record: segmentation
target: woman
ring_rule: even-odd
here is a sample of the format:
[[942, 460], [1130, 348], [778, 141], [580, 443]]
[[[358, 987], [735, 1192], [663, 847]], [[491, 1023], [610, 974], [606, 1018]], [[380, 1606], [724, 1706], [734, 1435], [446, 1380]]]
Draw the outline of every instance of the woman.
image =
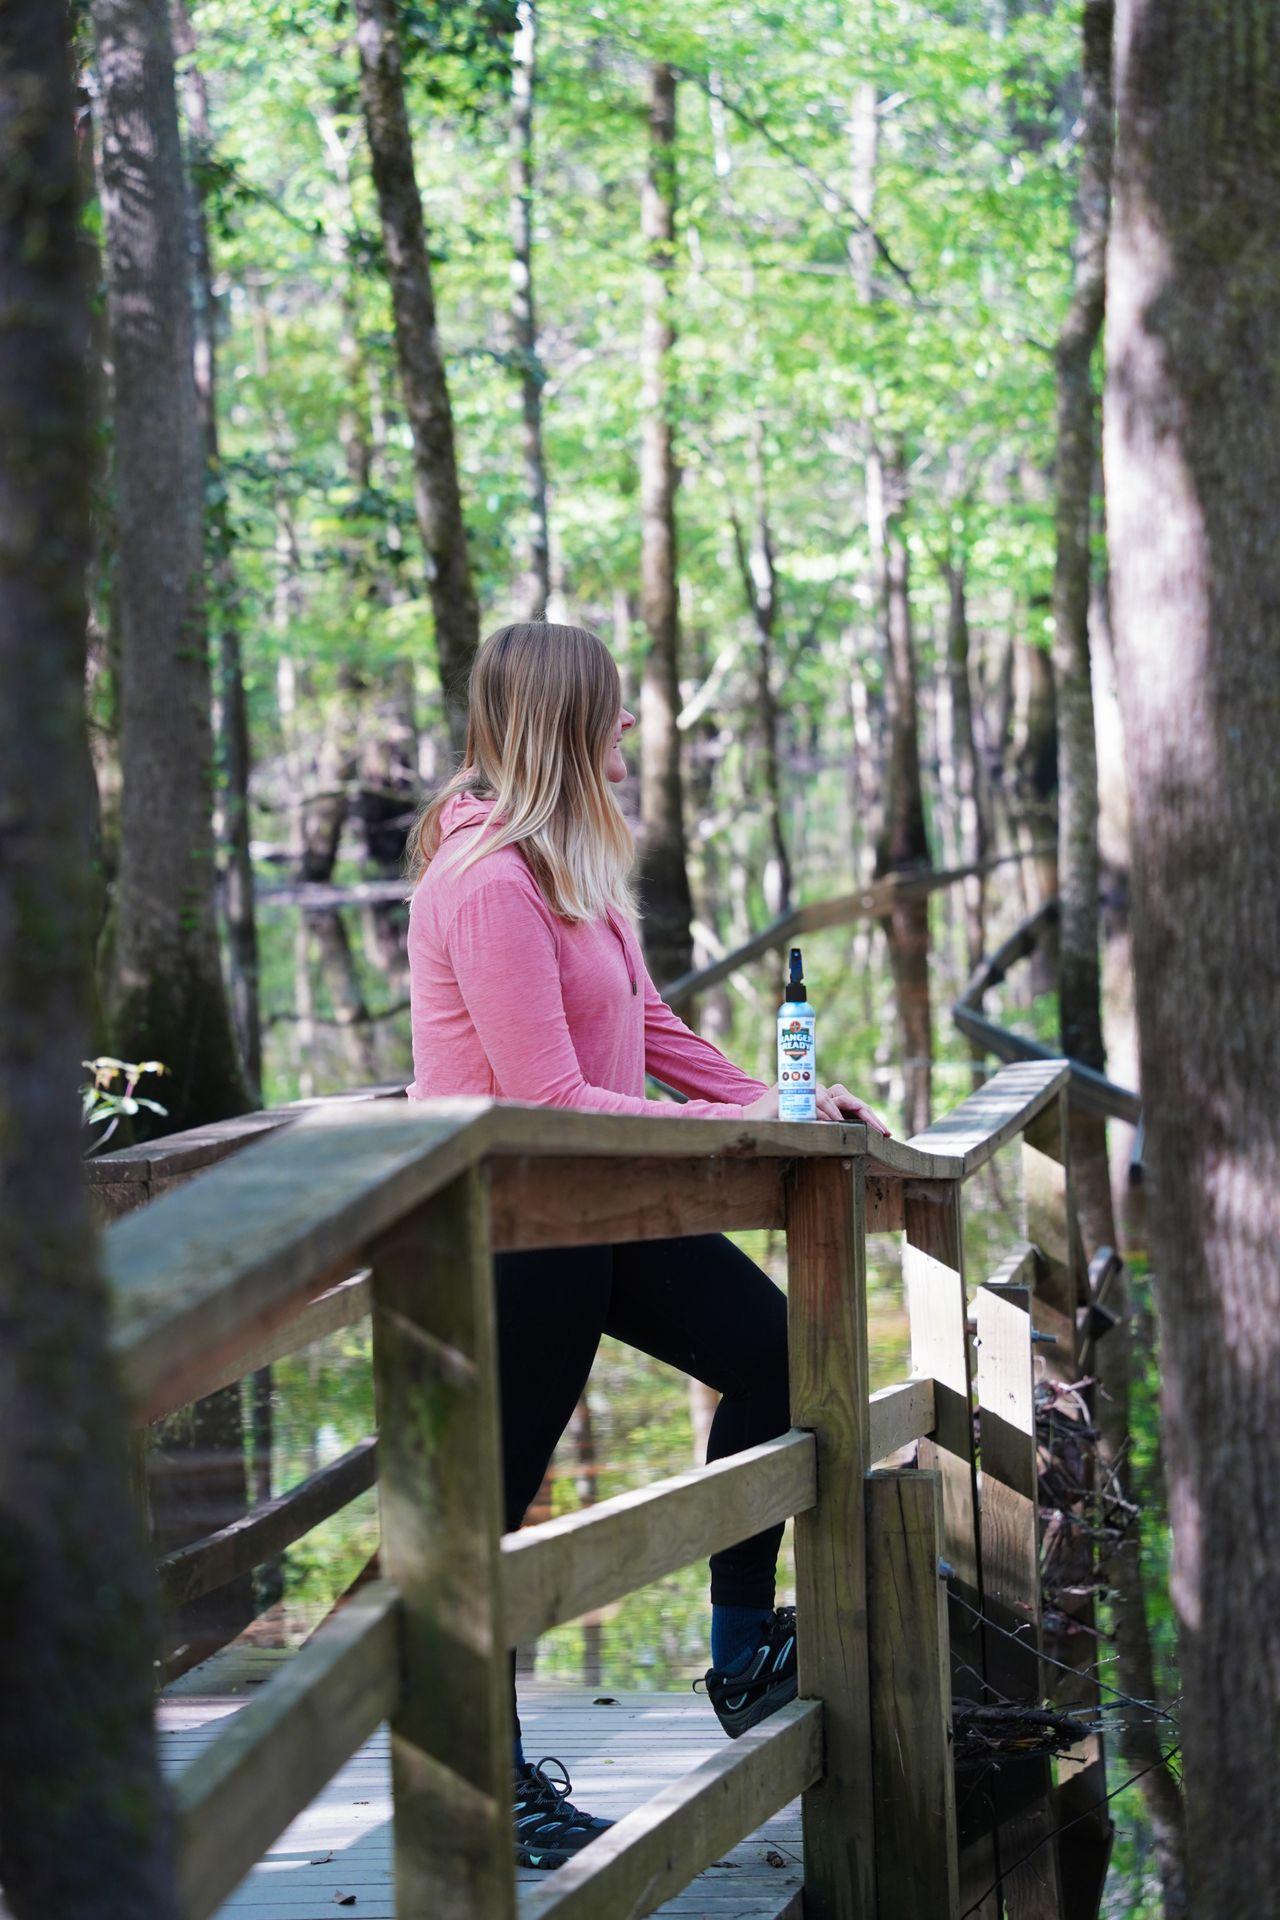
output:
[[[465, 764], [425, 810], [411, 840], [413, 892], [409, 932], [415, 1097], [480, 1094], [523, 1103], [686, 1118], [777, 1118], [778, 1096], [688, 1029], [661, 999], [642, 961], [628, 876], [635, 850], [613, 789], [626, 777], [620, 742], [635, 720], [622, 706], [617, 668], [603, 643], [585, 628], [518, 623], [488, 636], [472, 671]], [[607, 1332], [698, 1378], [721, 1394], [707, 1450], [710, 1461], [776, 1436], [789, 1426], [785, 1298], [763, 1272], [721, 1235], [499, 1255], [495, 1267], [506, 1529], [518, 1528], [584, 1387], [600, 1337]], [[782, 1528], [774, 1527], [711, 1558], [711, 1699], [724, 1728], [734, 1737], [796, 1695], [794, 1609], [774, 1609], [775, 1564]], [[516, 1725], [515, 1776], [517, 1857], [525, 1866], [556, 1867], [608, 1825], [570, 1806], [567, 1783], [526, 1762]], [[851, 1116], [886, 1131], [864, 1104], [839, 1085], [819, 1090], [819, 1112], [828, 1120]], [[690, 1097], [682, 1107], [643, 1097], [645, 1071]]]

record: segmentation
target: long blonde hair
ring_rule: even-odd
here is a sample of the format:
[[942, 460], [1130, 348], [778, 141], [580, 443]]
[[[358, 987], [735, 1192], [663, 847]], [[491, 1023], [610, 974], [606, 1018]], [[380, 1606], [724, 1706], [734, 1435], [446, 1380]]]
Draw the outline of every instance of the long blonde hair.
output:
[[456, 793], [494, 799], [493, 820], [470, 844], [444, 855], [448, 870], [459, 873], [500, 848], [519, 845], [552, 911], [569, 922], [599, 919], [611, 908], [634, 920], [635, 906], [629, 875], [634, 857], [633, 839], [604, 769], [622, 704], [618, 667], [600, 637], [582, 627], [521, 621], [496, 630], [483, 641], [470, 676], [467, 741], [463, 766], [423, 809], [410, 836], [408, 877], [415, 888], [441, 847], [441, 811]]

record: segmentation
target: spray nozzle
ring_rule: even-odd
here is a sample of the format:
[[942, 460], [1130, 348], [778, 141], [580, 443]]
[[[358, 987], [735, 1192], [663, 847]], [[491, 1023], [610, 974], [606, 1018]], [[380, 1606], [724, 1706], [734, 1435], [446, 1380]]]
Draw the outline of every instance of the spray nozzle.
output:
[[789, 1001], [800, 1002], [805, 1000], [806, 996], [801, 949], [797, 947], [790, 949], [789, 956], [787, 992], [786, 996]]

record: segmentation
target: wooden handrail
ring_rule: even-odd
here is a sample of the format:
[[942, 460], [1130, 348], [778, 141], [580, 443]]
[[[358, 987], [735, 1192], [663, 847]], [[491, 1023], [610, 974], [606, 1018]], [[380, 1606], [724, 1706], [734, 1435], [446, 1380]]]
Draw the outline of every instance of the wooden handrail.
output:
[[547, 1630], [608, 1604], [688, 1564], [812, 1507], [816, 1499], [816, 1461], [813, 1434], [795, 1431], [725, 1459], [505, 1536], [502, 1545], [503, 1622], [508, 1646], [530, 1642]]
[[1002, 1069], [985, 1085], [908, 1144], [916, 1151], [955, 1158], [961, 1177], [968, 1177], [1020, 1134], [1025, 1127], [1054, 1100], [1067, 1083], [1070, 1063], [1060, 1059], [1015, 1064]]
[[163, 1603], [173, 1608], [191, 1602], [278, 1557], [287, 1548], [373, 1487], [377, 1476], [376, 1437], [370, 1436], [290, 1489], [248, 1511], [215, 1532], [170, 1551], [155, 1564]]
[[177, 1777], [174, 1790], [179, 1836], [179, 1889], [183, 1920], [203, 1920], [215, 1911], [273, 1841], [391, 1712], [399, 1697], [397, 1595], [385, 1581], [366, 1589], [326, 1622], [293, 1660], [227, 1723], [211, 1743]]
[[606, 1916], [650, 1913], [686, 1885], [690, 1879], [822, 1776], [823, 1707], [814, 1699], [792, 1703], [735, 1744], [678, 1778], [569, 1862], [521, 1907], [522, 1920], [606, 1920]]
[[107, 1228], [104, 1255], [114, 1298], [113, 1346], [136, 1416], [148, 1419], [205, 1391], [210, 1373], [224, 1370], [330, 1286], [348, 1277], [369, 1241], [414, 1211], [463, 1172], [494, 1156], [570, 1155], [632, 1161], [867, 1159], [883, 1172], [898, 1177], [955, 1178], [955, 1161], [876, 1136], [870, 1147], [863, 1123], [810, 1125], [602, 1115], [460, 1100], [431, 1102], [380, 1102], [314, 1113]]
[[[871, 1920], [877, 1857], [895, 1898], [951, 1920], [971, 1895], [959, 1889], [947, 1725], [947, 1655], [976, 1674], [986, 1658], [970, 1627], [944, 1624], [937, 1580], [940, 1544], [959, 1601], [981, 1600], [982, 1523], [974, 1467], [972, 1379], [965, 1306], [962, 1182], [1021, 1134], [1030, 1232], [982, 1295], [988, 1304], [1031, 1282], [1037, 1313], [1059, 1337], [1055, 1367], [1074, 1367], [1080, 1286], [1068, 1168], [1065, 1061], [1014, 1065], [912, 1142], [886, 1140], [861, 1125], [799, 1126], [587, 1115], [480, 1102], [374, 1102], [316, 1111], [109, 1229], [105, 1240], [118, 1303], [115, 1344], [138, 1415], [181, 1404], [181, 1397], [374, 1308], [385, 1581], [338, 1614], [179, 1780], [184, 1916], [205, 1920], [287, 1823], [386, 1714], [394, 1719], [400, 1904], [414, 1912], [453, 1857], [435, 1835], [474, 1814], [461, 1914], [513, 1916], [506, 1836], [505, 1649], [794, 1514], [802, 1702], [638, 1811], [534, 1898], [538, 1914], [595, 1920], [665, 1897], [799, 1791], [805, 1792], [806, 1886], [817, 1906]], [[765, 1446], [501, 1539], [491, 1250], [710, 1229], [781, 1224], [789, 1237], [791, 1402], [798, 1428]], [[866, 1389], [866, 1233], [901, 1221], [915, 1376], [871, 1396]], [[173, 1559], [171, 1579], [206, 1583], [210, 1554], [241, 1563], [275, 1538], [287, 1500]], [[897, 1754], [917, 1812], [908, 1820], [883, 1820], [871, 1800], [872, 1750]], [[1005, 1365], [992, 1338], [983, 1388], [995, 1472]], [[865, 1481], [870, 1466], [915, 1440], [927, 1471]], [[928, 1686], [905, 1690], [903, 1648], [927, 1647]], [[372, 1442], [342, 1466], [353, 1485], [372, 1475]], [[1082, 1750], [1078, 1800], [1097, 1769], [1096, 1749]], [[934, 1833], [917, 1849], [911, 1831], [927, 1808]], [[1014, 1325], [1017, 1365], [1032, 1364]]]
[[323, 1292], [349, 1277], [369, 1241], [418, 1208], [469, 1167], [490, 1159], [562, 1156], [651, 1164], [659, 1200], [666, 1182], [658, 1162], [866, 1159], [869, 1172], [896, 1180], [956, 1179], [969, 1171], [1051, 1097], [1056, 1081], [1047, 1068], [1002, 1071], [954, 1116], [908, 1144], [882, 1138], [859, 1123], [814, 1125], [602, 1115], [475, 1101], [376, 1101], [315, 1111], [178, 1189], [112, 1224], [105, 1236], [105, 1258], [115, 1302], [112, 1342], [136, 1418], [148, 1420], [209, 1390], [210, 1374], [233, 1378], [243, 1355], [274, 1342], [275, 1332]]

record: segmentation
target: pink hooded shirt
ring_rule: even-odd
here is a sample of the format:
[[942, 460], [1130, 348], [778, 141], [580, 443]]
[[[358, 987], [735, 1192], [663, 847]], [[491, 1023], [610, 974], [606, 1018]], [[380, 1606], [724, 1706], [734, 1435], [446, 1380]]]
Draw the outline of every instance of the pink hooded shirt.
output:
[[[465, 1095], [604, 1112], [735, 1119], [766, 1090], [681, 1022], [658, 996], [632, 928], [616, 912], [591, 923], [569, 923], [552, 913], [517, 847], [487, 855], [459, 875], [434, 859], [412, 897], [408, 936], [414, 1081], [407, 1091], [412, 1098]], [[495, 803], [462, 794], [452, 797], [442, 816], [443, 845], [479, 831]], [[682, 1105], [644, 1098], [645, 1071], [692, 1098]]]

